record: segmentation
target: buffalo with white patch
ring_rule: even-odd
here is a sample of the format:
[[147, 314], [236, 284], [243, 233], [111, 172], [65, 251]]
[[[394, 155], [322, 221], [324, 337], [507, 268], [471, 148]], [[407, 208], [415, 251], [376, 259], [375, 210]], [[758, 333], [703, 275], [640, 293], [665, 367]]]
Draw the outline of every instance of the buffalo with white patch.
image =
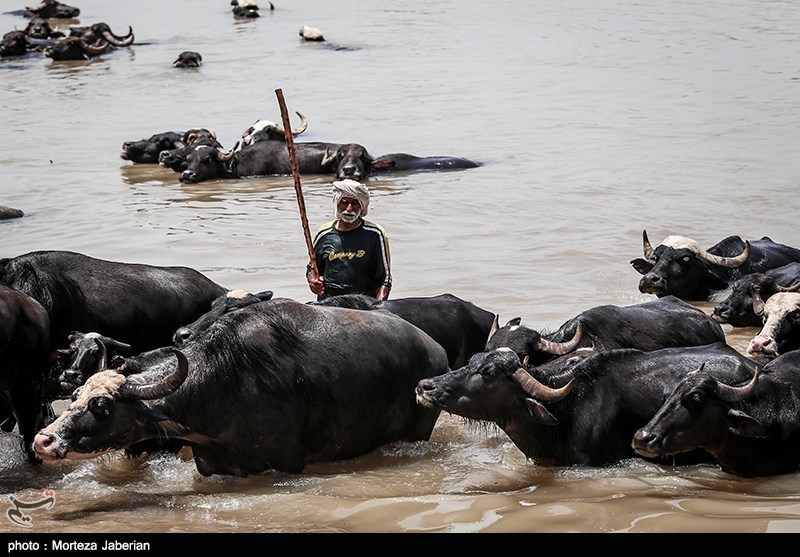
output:
[[203, 475], [220, 474], [243, 476], [271, 470], [300, 473], [307, 463], [355, 458], [394, 441], [428, 441], [440, 411], [415, 404], [414, 388], [419, 381], [448, 371], [445, 350], [422, 331], [394, 314], [310, 305], [281, 298], [226, 313], [179, 350], [167, 347], [125, 359], [123, 367], [94, 374], [78, 389], [69, 408], [35, 437], [34, 450], [43, 460], [90, 458], [148, 440], [179, 440], [191, 446], [197, 470]]
[[633, 259], [630, 264], [642, 275], [638, 287], [640, 292], [659, 296], [673, 295], [687, 301], [705, 301], [715, 292], [727, 289], [734, 280], [750, 273], [761, 272], [793, 262], [800, 262], [800, 249], [777, 243], [765, 236], [759, 240], [747, 241], [738, 236], [729, 236], [707, 250], [702, 249], [696, 240], [682, 236], [673, 235], [666, 238], [654, 249], [648, 240], [647, 231], [642, 231], [644, 258]]

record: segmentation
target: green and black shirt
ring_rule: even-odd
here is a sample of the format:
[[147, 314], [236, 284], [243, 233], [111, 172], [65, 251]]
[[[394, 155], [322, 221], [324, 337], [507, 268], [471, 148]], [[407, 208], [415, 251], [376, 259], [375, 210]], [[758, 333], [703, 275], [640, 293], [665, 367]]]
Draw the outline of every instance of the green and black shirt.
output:
[[[318, 299], [323, 299], [331, 296], [352, 293], [366, 294], [374, 297], [381, 286], [391, 287], [390, 254], [388, 239], [382, 227], [372, 222], [361, 219], [359, 226], [349, 231], [340, 231], [335, 228], [336, 220], [328, 222], [320, 227], [313, 241], [316, 262], [320, 276], [324, 277], [325, 293]], [[309, 264], [307, 272], [312, 270]]]

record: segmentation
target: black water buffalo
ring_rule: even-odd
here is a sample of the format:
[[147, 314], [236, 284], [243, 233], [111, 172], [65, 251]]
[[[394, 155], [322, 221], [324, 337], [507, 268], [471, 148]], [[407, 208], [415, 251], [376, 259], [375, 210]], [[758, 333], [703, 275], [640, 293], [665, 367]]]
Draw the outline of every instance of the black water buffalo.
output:
[[749, 355], [773, 358], [791, 351], [800, 349], [800, 292], [780, 292], [771, 296], [764, 303], [758, 293], [753, 293], [753, 305], [755, 313], [763, 318], [763, 325], [760, 331], [750, 342], [747, 351]]
[[472, 355], [483, 351], [495, 319], [495, 314], [451, 294], [447, 293], [436, 296], [400, 298], [378, 301], [372, 297], [360, 294], [350, 294], [331, 297], [313, 304], [368, 310], [385, 310], [402, 318], [423, 330], [441, 345], [447, 351], [449, 368], [454, 369], [465, 365]]
[[421, 157], [404, 153], [392, 153], [380, 156], [374, 159], [372, 163], [374, 170], [387, 171], [396, 171], [453, 170], [475, 168], [481, 166], [480, 163], [462, 157], [442, 156], [431, 156]]
[[70, 28], [70, 36], [79, 37], [83, 39], [86, 43], [98, 46], [105, 44], [109, 44], [113, 47], [127, 47], [133, 44], [135, 37], [131, 26], [129, 26], [128, 32], [124, 37], [113, 33], [110, 27], [107, 23], [102, 22], [84, 27], [74, 27]]
[[185, 132], [167, 131], [152, 135], [148, 138], [135, 141], [127, 141], [123, 142], [120, 157], [125, 160], [129, 160], [135, 163], [159, 163], [159, 154], [164, 151], [185, 147], [182, 137]]
[[20, 218], [24, 216], [24, 212], [21, 210], [6, 206], [0, 205], [0, 220], [7, 220], [11, 219]]
[[59, 39], [65, 37], [65, 34], [59, 31], [54, 30], [47, 19], [40, 17], [33, 17], [28, 23], [24, 31], [31, 39]]
[[307, 463], [354, 458], [391, 442], [428, 440], [440, 411], [415, 405], [414, 387], [420, 380], [447, 372], [446, 352], [424, 332], [392, 314], [310, 305], [283, 298], [251, 305], [223, 315], [181, 349], [163, 348], [125, 359], [123, 368], [96, 373], [77, 391], [70, 407], [35, 437], [34, 451], [45, 460], [88, 458], [150, 439], [179, 439], [191, 445], [197, 469], [201, 474], [249, 475], [274, 470], [300, 474]]
[[93, 44], [77, 36], [68, 36], [63, 39], [55, 41], [50, 45], [44, 48], [43, 54], [55, 61], [80, 60], [89, 60], [90, 58], [98, 56], [106, 52], [110, 46], [108, 42], [99, 45]]
[[70, 6], [54, 0], [43, 0], [34, 7], [26, 7], [24, 14], [27, 17], [39, 17], [47, 19], [66, 19], [77, 18], [80, 14], [80, 8]]
[[[286, 144], [279, 141], [258, 141], [237, 150], [237, 145], [228, 150], [208, 147], [196, 149], [187, 156], [187, 168], [180, 174], [180, 181], [194, 183], [215, 179], [235, 179], [253, 177], [279, 175], [292, 175], [292, 169]], [[297, 167], [301, 174], [334, 174], [337, 179], [352, 178], [357, 180], [365, 178], [370, 173], [372, 158], [364, 147], [357, 144], [342, 144], [319, 142], [303, 142], [294, 144]]]
[[186, 169], [188, 164], [187, 159], [189, 154], [193, 151], [202, 146], [208, 146], [216, 148], [223, 148], [222, 144], [215, 138], [205, 137], [196, 140], [193, 144], [182, 147], [166, 150], [162, 150], [158, 155], [158, 162], [159, 166], [170, 169], [179, 173]]
[[199, 68], [202, 64], [202, 56], [200, 53], [193, 51], [185, 51], [180, 53], [174, 62], [172, 63], [173, 67], [182, 68]]
[[210, 310], [191, 323], [185, 325], [176, 330], [172, 338], [174, 346], [181, 346], [206, 329], [223, 315], [229, 312], [246, 307], [255, 303], [271, 300], [273, 296], [273, 291], [264, 291], [253, 294], [241, 289], [235, 289], [229, 291], [212, 302]]
[[128, 344], [95, 332], [84, 333], [76, 331], [69, 335], [69, 348], [63, 349], [58, 349], [59, 357], [65, 359], [64, 370], [59, 377], [59, 381], [64, 392], [71, 392], [79, 386], [85, 383], [86, 378], [100, 371], [108, 369], [108, 361], [114, 356], [129, 352], [132, 347]]
[[729, 236], [707, 250], [701, 249], [696, 241], [682, 236], [668, 236], [656, 249], [651, 246], [645, 229], [643, 233], [643, 245], [644, 259], [638, 258], [630, 262], [636, 271], [643, 275], [638, 286], [640, 292], [658, 296], [673, 295], [682, 299], [693, 301], [707, 300], [714, 291], [726, 290], [735, 279], [750, 273], [761, 272], [793, 262], [800, 262], [800, 249], [776, 243], [766, 236], [756, 241], [746, 241], [738, 236]]
[[24, 31], [19, 30], [16, 30], [5, 33], [0, 41], [0, 57], [22, 56], [33, 49], [33, 44], [30, 38]]
[[216, 140], [216, 133], [212, 130], [205, 128], [193, 128], [186, 131], [167, 131], [152, 135], [148, 138], [135, 141], [123, 141], [120, 157], [125, 160], [129, 160], [135, 163], [145, 163], [149, 164], [160, 163], [160, 152], [184, 148], [191, 145], [200, 144], [203, 140], [208, 140], [209, 144], [220, 145]]
[[4, 430], [11, 431], [16, 424], [24, 440], [28, 458], [33, 463], [38, 462], [31, 445], [35, 434], [43, 425], [43, 386], [49, 365], [50, 327], [47, 311], [40, 303], [23, 293], [4, 285], [0, 285], [0, 390], [3, 394], [3, 414], [0, 419], [6, 419], [1, 425]]
[[530, 364], [537, 365], [580, 348], [593, 348], [597, 350], [607, 350], [617, 348], [635, 348], [646, 351], [679, 346], [697, 346], [726, 340], [720, 325], [701, 310], [673, 296], [667, 296], [647, 302], [628, 306], [604, 305], [591, 308], [564, 323], [558, 330], [552, 333], [542, 333], [520, 325], [520, 318], [511, 319], [503, 328], [493, 328], [485, 349], [489, 350], [504, 346], [512, 348], [521, 358], [528, 357]]
[[207, 311], [215, 299], [228, 290], [194, 269], [178, 266], [161, 266], [109, 261], [70, 251], [36, 251], [15, 257], [0, 259], [0, 282], [27, 294], [43, 305], [48, 312], [50, 320], [52, 351], [62, 348], [72, 331], [91, 331], [122, 340], [131, 345], [134, 352], [170, 345], [174, 331], [180, 326], [192, 321]]
[[[420, 381], [416, 389], [417, 402], [425, 407], [435, 408], [472, 420], [492, 423], [501, 428], [523, 453], [538, 464], [548, 466], [603, 466], [637, 456], [630, 445], [634, 433], [656, 413], [674, 386], [689, 371], [704, 363], [728, 377], [750, 377], [759, 364], [722, 342], [703, 346], [666, 348], [649, 352], [632, 349], [618, 349], [594, 353], [584, 358], [565, 357], [533, 369], [526, 369], [514, 351], [505, 347], [474, 355], [466, 367]], [[687, 461], [703, 460], [702, 455], [687, 455]]]
[[729, 324], [734, 327], [760, 327], [763, 319], [753, 311], [753, 291], [758, 292], [760, 299], [765, 300], [774, 294], [788, 289], [800, 281], [800, 263], [795, 262], [760, 273], [750, 273], [739, 278], [734, 281], [726, 298], [715, 305], [712, 312], [712, 317], [720, 323]]
[[679, 454], [700, 448], [711, 454], [723, 471], [743, 477], [764, 476], [796, 472], [800, 463], [800, 351], [795, 350], [769, 362], [745, 382], [723, 378], [706, 365], [685, 376], [655, 415], [635, 433], [631, 443], [637, 453], [645, 457]]

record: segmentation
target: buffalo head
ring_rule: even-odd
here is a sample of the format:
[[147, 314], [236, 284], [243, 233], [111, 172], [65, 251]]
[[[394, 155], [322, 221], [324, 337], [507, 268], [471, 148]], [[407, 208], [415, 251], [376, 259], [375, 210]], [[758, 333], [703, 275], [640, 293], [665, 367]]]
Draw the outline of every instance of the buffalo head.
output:
[[68, 366], [60, 375], [59, 379], [62, 390], [66, 393], [71, 393], [76, 388], [84, 384], [86, 379], [94, 374], [107, 369], [109, 352], [129, 351], [132, 346], [95, 332], [86, 333], [78, 332], [72, 332], [69, 337], [70, 344], [68, 349], [62, 349], [58, 351], [59, 357], [67, 360]]
[[62, 3], [55, 0], [44, 0], [35, 6], [26, 8], [26, 13], [46, 19], [63, 19], [76, 18], [81, 14], [79, 9]]
[[19, 56], [26, 54], [32, 46], [30, 38], [24, 31], [11, 31], [4, 34], [0, 43], [0, 57]]
[[733, 404], [754, 394], [758, 385], [759, 371], [755, 372], [749, 382], [741, 386], [728, 385], [715, 378], [701, 367], [687, 374], [648, 423], [633, 434], [632, 448], [646, 459], [686, 452], [699, 448], [705, 449], [713, 454], [719, 450], [730, 432], [747, 436], [763, 436], [760, 425], [745, 413], [732, 408]]
[[639, 292], [653, 294], [659, 297], [671, 295], [684, 300], [706, 300], [712, 291], [723, 290], [728, 286], [727, 278], [722, 270], [740, 266], [748, 259], [750, 252], [750, 242], [745, 242], [744, 250], [738, 255], [731, 257], [725, 257], [713, 254], [701, 249], [696, 241], [682, 236], [670, 235], [656, 248], [652, 247], [647, 236], [646, 230], [643, 230], [643, 247], [644, 259], [638, 258], [631, 261], [631, 265], [643, 276], [639, 283]]
[[90, 44], [80, 37], [73, 36], [69, 36], [47, 47], [43, 51], [44, 55], [56, 61], [75, 60], [87, 60], [103, 53], [109, 48], [110, 44], [106, 43], [99, 45]]
[[560, 342], [554, 342], [545, 338], [537, 331], [521, 325], [521, 318], [515, 318], [508, 321], [505, 326], [499, 327], [496, 315], [484, 350], [488, 351], [503, 347], [511, 348], [520, 358], [527, 358], [534, 365], [538, 365], [554, 357], [573, 352], [580, 344], [582, 337], [582, 330], [579, 324], [571, 340]]
[[181, 327], [176, 331], [173, 337], [173, 343], [177, 346], [181, 346], [197, 335], [200, 332], [205, 330], [220, 317], [225, 314], [234, 310], [243, 308], [258, 302], [270, 300], [273, 295], [273, 291], [263, 291], [256, 294], [252, 294], [244, 290], [237, 289], [232, 290], [221, 296], [212, 302], [211, 309], [192, 323]]
[[92, 25], [88, 27], [79, 27], [71, 28], [71, 36], [76, 36], [81, 38], [87, 43], [94, 45], [99, 45], [107, 43], [115, 47], [127, 47], [133, 44], [135, 38], [131, 26], [125, 36], [120, 36], [112, 32], [108, 24], [101, 22]]
[[327, 168], [335, 174], [337, 179], [352, 178], [350, 179], [361, 180], [365, 178], [371, 173], [373, 158], [362, 145], [352, 143], [341, 145], [336, 148], [326, 147], [321, 163], [322, 166]]
[[177, 59], [172, 63], [173, 67], [184, 68], [196, 68], [202, 66], [202, 57], [200, 53], [192, 51], [185, 51], [180, 53]]
[[186, 168], [181, 172], [179, 180], [182, 182], [195, 183], [217, 178], [224, 175], [226, 171], [226, 164], [234, 157], [238, 142], [230, 149], [226, 150], [221, 147], [204, 145], [198, 145], [186, 155]]
[[[242, 132], [242, 145], [249, 145], [258, 141], [267, 140], [276, 140], [285, 141], [285, 131], [282, 126], [269, 120], [260, 119]], [[308, 124], [307, 120], [303, 114], [296, 112], [301, 121], [300, 125], [296, 128], [292, 129], [292, 136], [295, 137], [306, 131]]]
[[471, 420], [490, 421], [503, 425], [515, 419], [518, 414], [528, 415], [536, 421], [553, 426], [558, 422], [544, 406], [542, 402], [554, 402], [562, 399], [572, 390], [573, 380], [558, 388], [551, 388], [541, 383], [530, 374], [513, 350], [506, 347], [476, 354], [471, 357], [467, 365], [438, 376], [421, 380], [416, 387], [416, 399], [418, 404], [432, 408], [439, 408]]
[[129, 160], [136, 163], [159, 163], [159, 154], [163, 151], [185, 147], [186, 145], [183, 138], [184, 132], [177, 132], [169, 131], [152, 135], [148, 138], [135, 141], [127, 141], [122, 144], [121, 158], [125, 160]]
[[159, 399], [176, 391], [184, 382], [188, 374], [188, 361], [180, 351], [174, 351], [178, 362], [173, 371], [157, 378], [134, 375], [127, 377], [118, 370], [106, 370], [91, 376], [84, 385], [75, 390], [70, 406], [50, 424], [35, 436], [33, 446], [35, 453], [44, 460], [56, 460], [60, 459], [81, 460], [93, 458], [117, 449], [125, 449], [136, 443], [147, 439], [165, 437], [176, 437], [186, 432], [183, 428], [147, 405], [145, 401]]
[[800, 348], [800, 293], [794, 291], [800, 288], [800, 281], [783, 292], [779, 292], [769, 297], [766, 301], [762, 300], [760, 293], [754, 290], [751, 292], [753, 301], [753, 312], [763, 319], [763, 326], [757, 335], [750, 341], [747, 351], [751, 356], [764, 356], [770, 358], [774, 358], [781, 354]]

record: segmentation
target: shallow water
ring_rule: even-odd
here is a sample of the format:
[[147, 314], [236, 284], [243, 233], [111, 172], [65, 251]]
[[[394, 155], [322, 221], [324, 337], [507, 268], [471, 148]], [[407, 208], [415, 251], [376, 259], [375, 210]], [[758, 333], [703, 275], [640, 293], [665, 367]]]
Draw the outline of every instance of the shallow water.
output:
[[[620, 0], [508, 1], [500, 7], [475, 0], [383, 3], [274, 1], [275, 10], [252, 20], [235, 20], [226, 0], [131, 0], [121, 4], [84, 0], [76, 26], [106, 21], [118, 35], [133, 27], [136, 44], [87, 62], [55, 62], [39, 56], [0, 60], [0, 96], [6, 129], [0, 138], [0, 204], [25, 210], [25, 218], [0, 222], [0, 256], [9, 257], [35, 250], [62, 249], [119, 261], [195, 267], [226, 287], [265, 290], [303, 301], [312, 299], [303, 277], [307, 256], [292, 176], [182, 184], [173, 171], [120, 159], [121, 142], [199, 126], [213, 129], [227, 147], [257, 118], [281, 119], [274, 90], [282, 88], [289, 111], [305, 113], [310, 127], [297, 141], [358, 142], [375, 156], [391, 152], [469, 157], [484, 164], [465, 171], [382, 174], [371, 178], [371, 218], [385, 227], [392, 243], [394, 298], [452, 293], [499, 314], [502, 322], [519, 315], [528, 326], [551, 330], [589, 306], [646, 302], [629, 261], [640, 256], [643, 228], [655, 243], [670, 234], [684, 234], [709, 247], [731, 233], [799, 246], [797, 198], [800, 60], [797, 3], [705, 0], [654, 5]], [[20, 461], [17, 438], [3, 436], [5, 462], [0, 491], [20, 501], [35, 501], [52, 489], [54, 506], [30, 512], [31, 529], [0, 519], [0, 532], [670, 532], [800, 532], [800, 474], [743, 480], [711, 466], [662, 467], [636, 459], [608, 468], [549, 468], [531, 464], [500, 430], [473, 426], [445, 413], [429, 442], [392, 445], [351, 461], [312, 465], [301, 475], [266, 474], [255, 478], [201, 477], [191, 461], [162, 456], [138, 463], [111, 457], [92, 462], [47, 464], [33, 470]], [[330, 218], [329, 176], [301, 177], [311, 227]], [[184, 49], [202, 53], [203, 67], [180, 71], [171, 64]], [[27, 22], [9, 12], [24, 6], [4, 1], [0, 21], [4, 33]], [[304, 24], [322, 29], [327, 45], [301, 43], [297, 32]], [[731, 345], [743, 351], [756, 330], [726, 328]], [[712, 302], [697, 305], [710, 313]]]

